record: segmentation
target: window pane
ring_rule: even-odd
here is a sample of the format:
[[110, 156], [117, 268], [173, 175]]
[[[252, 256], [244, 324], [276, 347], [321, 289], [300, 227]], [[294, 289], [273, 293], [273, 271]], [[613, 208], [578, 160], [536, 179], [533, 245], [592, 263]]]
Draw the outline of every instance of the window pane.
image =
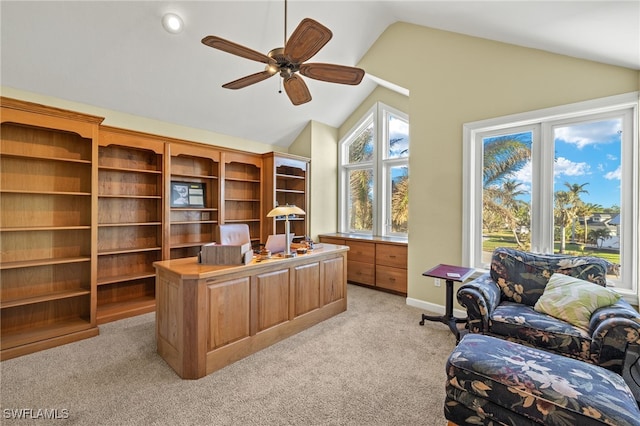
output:
[[408, 233], [408, 197], [409, 193], [408, 166], [400, 166], [392, 167], [390, 171], [391, 205], [391, 216], [390, 220], [392, 233]]
[[388, 145], [387, 158], [394, 158], [409, 157], [409, 127], [408, 122], [392, 114], [388, 114], [387, 130], [388, 136], [387, 147]]
[[371, 122], [359, 135], [355, 137], [348, 147], [348, 160], [349, 164], [358, 163], [372, 160], [374, 151], [373, 130], [373, 122]]
[[622, 120], [618, 118], [554, 127], [555, 158], [554, 163], [554, 230], [555, 252], [579, 255], [584, 254], [605, 258], [615, 264], [620, 264], [620, 239], [621, 171], [621, 132]]
[[530, 244], [531, 217], [530, 213], [531, 203], [531, 160], [532, 132], [523, 132], [505, 135], [483, 138], [483, 201], [482, 224], [483, 229], [482, 248], [482, 263], [489, 263], [491, 255], [496, 247], [503, 246], [529, 250]]
[[349, 227], [351, 232], [372, 231], [373, 223], [373, 169], [365, 169], [363, 170], [353, 170], [349, 171], [349, 204], [348, 208], [349, 220]]

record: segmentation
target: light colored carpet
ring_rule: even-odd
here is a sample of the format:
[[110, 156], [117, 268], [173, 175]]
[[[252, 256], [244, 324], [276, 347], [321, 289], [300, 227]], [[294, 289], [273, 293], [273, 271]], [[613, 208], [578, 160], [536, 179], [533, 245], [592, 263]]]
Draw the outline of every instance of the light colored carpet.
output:
[[[455, 339], [444, 324], [428, 322], [423, 326], [418, 325], [422, 311], [406, 305], [405, 298], [349, 284], [347, 311], [199, 380], [181, 380], [155, 351], [155, 314], [148, 314], [100, 326], [100, 336], [6, 361], [0, 363], [2, 424], [8, 425], [299, 425], [447, 425], [443, 413], [446, 359], [455, 345]], [[17, 409], [50, 409], [62, 414], [68, 409], [68, 418], [63, 420], [9, 419], [9, 411]]]

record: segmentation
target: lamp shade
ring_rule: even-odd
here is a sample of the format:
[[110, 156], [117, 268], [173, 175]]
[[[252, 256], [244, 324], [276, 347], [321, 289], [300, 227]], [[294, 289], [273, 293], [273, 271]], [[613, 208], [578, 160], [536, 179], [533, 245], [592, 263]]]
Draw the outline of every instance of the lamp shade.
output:
[[294, 205], [290, 205], [286, 204], [288, 205], [280, 206], [276, 207], [270, 211], [267, 215], [267, 217], [288, 216], [292, 214], [305, 215], [305, 211], [298, 207]]

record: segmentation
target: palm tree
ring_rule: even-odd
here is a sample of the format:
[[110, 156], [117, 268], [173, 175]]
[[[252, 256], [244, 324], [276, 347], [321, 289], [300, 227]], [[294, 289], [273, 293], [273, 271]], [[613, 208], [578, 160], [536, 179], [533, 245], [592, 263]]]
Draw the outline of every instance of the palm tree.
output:
[[409, 182], [408, 175], [404, 175], [397, 183], [394, 183], [394, 190], [393, 188], [391, 215], [395, 230], [403, 232], [407, 232], [408, 214], [408, 192]]
[[518, 237], [516, 229], [519, 222], [518, 218], [523, 209], [528, 207], [527, 203], [517, 198], [528, 193], [520, 188], [520, 184], [509, 178], [530, 161], [531, 150], [528, 144], [518, 139], [517, 135], [509, 135], [492, 139], [484, 143], [483, 164], [483, 227], [490, 230], [502, 226], [506, 223], [513, 233], [518, 246], [522, 245]]
[[483, 163], [483, 187], [486, 188], [501, 181], [505, 178], [510, 176], [515, 172], [521, 169], [530, 160], [531, 154], [531, 150], [529, 146], [513, 137], [513, 135], [495, 138], [484, 144]]
[[503, 182], [500, 187], [493, 186], [485, 189], [486, 196], [484, 197], [483, 202], [485, 211], [490, 213], [493, 218], [498, 218], [503, 225], [506, 224], [512, 232], [517, 245], [522, 248], [522, 244], [519, 239], [517, 229], [520, 224], [519, 219], [519, 212], [524, 208], [529, 207], [525, 201], [518, 199], [519, 196], [527, 194], [527, 191], [520, 189], [521, 184], [513, 180], [508, 180]]
[[560, 253], [564, 253], [566, 249], [566, 228], [572, 224], [577, 217], [581, 207], [584, 203], [580, 198], [580, 193], [587, 193], [589, 192], [583, 189], [589, 183], [585, 183], [581, 185], [577, 184], [570, 184], [566, 181], [564, 184], [568, 189], [568, 191], [557, 191], [555, 194], [556, 222], [560, 229]]
[[[372, 176], [372, 170], [368, 169], [362, 170], [351, 171], [349, 181], [351, 202], [350, 227], [353, 230], [372, 230], [373, 213], [372, 196], [370, 192], [370, 188]], [[355, 163], [370, 160], [372, 153], [372, 145], [373, 131], [372, 127], [368, 127], [349, 145], [349, 163]]]
[[579, 208], [577, 214], [578, 218], [582, 217], [584, 226], [584, 243], [587, 244], [588, 240], [588, 227], [587, 223], [588, 219], [595, 211], [600, 211], [604, 208], [601, 205], [592, 203], [583, 203]]

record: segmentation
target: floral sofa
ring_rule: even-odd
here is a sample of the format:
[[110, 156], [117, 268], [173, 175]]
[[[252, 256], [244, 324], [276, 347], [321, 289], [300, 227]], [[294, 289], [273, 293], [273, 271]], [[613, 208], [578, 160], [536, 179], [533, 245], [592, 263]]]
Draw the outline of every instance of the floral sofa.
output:
[[[457, 293], [458, 302], [467, 309], [469, 332], [485, 334], [528, 345], [592, 363], [620, 373], [627, 345], [632, 342], [640, 343], [640, 314], [614, 292], [606, 288], [606, 275], [612, 266], [608, 261], [599, 258], [579, 256], [535, 254], [508, 248], [497, 248], [492, 255], [491, 268], [489, 272], [461, 286]], [[579, 322], [563, 316], [578, 299], [586, 299], [591, 304]], [[575, 280], [570, 285], [556, 286], [554, 290], [563, 288], [573, 292], [556, 299], [546, 297], [553, 293], [550, 282], [560, 281]], [[605, 291], [605, 299], [601, 300], [595, 295]], [[546, 300], [546, 310], [541, 308]]]

